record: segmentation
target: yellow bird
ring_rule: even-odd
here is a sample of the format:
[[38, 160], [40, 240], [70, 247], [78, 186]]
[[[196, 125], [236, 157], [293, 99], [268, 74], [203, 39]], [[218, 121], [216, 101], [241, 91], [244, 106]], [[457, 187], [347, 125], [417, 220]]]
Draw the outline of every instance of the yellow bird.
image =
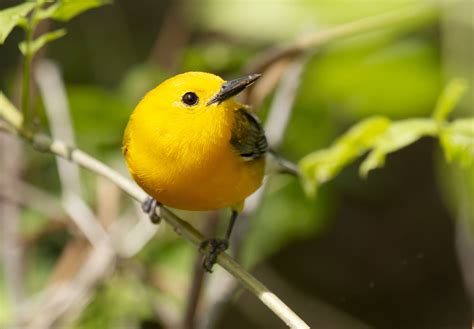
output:
[[184, 210], [205, 211], [229, 207], [233, 211], [225, 239], [208, 239], [205, 244], [210, 246], [210, 251], [204, 260], [203, 267], [210, 272], [219, 253], [227, 249], [230, 235], [238, 213], [242, 210], [245, 199], [261, 185], [265, 170], [265, 155], [268, 150], [267, 141], [259, 119], [249, 111], [248, 107], [237, 102], [233, 97], [259, 78], [260, 74], [254, 74], [238, 79], [226, 81], [215, 75], [202, 72], [187, 72], [168, 79], [146, 94], [133, 111], [126, 128], [123, 141], [123, 151], [129, 171], [134, 179], [151, 197], [144, 205], [144, 210], [152, 215], [157, 203]]

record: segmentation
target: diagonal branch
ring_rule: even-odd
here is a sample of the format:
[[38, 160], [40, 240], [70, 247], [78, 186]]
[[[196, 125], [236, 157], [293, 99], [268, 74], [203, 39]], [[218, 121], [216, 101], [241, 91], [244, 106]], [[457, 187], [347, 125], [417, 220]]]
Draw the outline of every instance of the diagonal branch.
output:
[[331, 42], [346, 38], [370, 31], [397, 26], [424, 18], [429, 20], [436, 15], [439, 7], [434, 1], [423, 4], [408, 6], [405, 8], [369, 17], [365, 17], [348, 23], [343, 24], [300, 37], [293, 41], [284, 45], [275, 46], [260, 54], [248, 65], [245, 71], [250, 72], [261, 72], [265, 70], [274, 63], [285, 58], [293, 58], [305, 52], [327, 44]]
[[[398, 10], [391, 11], [374, 16], [366, 17], [346, 23], [320, 30], [300, 37], [290, 42], [271, 47], [258, 55], [250, 61], [243, 70], [248, 73], [265, 73], [258, 84], [251, 86], [247, 91], [247, 103], [257, 106], [262, 102], [263, 98], [269, 94], [280, 80], [286, 69], [294, 59], [303, 54], [308, 53], [314, 53], [324, 47], [334, 42], [372, 31], [403, 26], [403, 30], [413, 30], [413, 27], [430, 22], [438, 17], [441, 5], [434, 1], [428, 1], [422, 4], [410, 5]], [[253, 94], [258, 92], [257, 98]]]
[[[28, 141], [36, 148], [41, 151], [50, 153], [69, 160], [97, 174], [108, 178], [131, 197], [139, 202], [143, 203], [148, 195], [131, 181], [98, 160], [78, 149], [70, 147], [63, 142], [58, 140], [52, 140], [49, 136], [42, 134], [34, 134], [30, 131], [22, 128], [22, 118], [18, 118], [18, 112], [14, 110], [17, 114], [11, 112], [14, 108], [4, 96], [0, 93], [0, 117], [15, 128], [19, 135]], [[237, 262], [226, 253], [221, 253], [217, 259], [217, 263], [233, 276], [291, 328], [309, 328], [309, 326], [300, 318], [281, 300], [259, 281], [249, 273], [244, 270]], [[177, 234], [181, 236], [186, 240], [199, 247], [204, 238], [194, 227], [177, 216], [165, 207], [159, 207], [156, 211], [157, 215], [163, 219], [174, 228]], [[8, 119], [13, 117], [13, 121]]]
[[[54, 62], [44, 59], [38, 61], [34, 71], [34, 75], [45, 106], [45, 108], [53, 138], [59, 138], [69, 145], [74, 147], [75, 141], [65, 87], [58, 68]], [[57, 157], [56, 161], [62, 189], [62, 201], [64, 208], [73, 221], [81, 230], [92, 245], [97, 245], [99, 241], [107, 238], [107, 234], [100, 224], [90, 208], [86, 204], [82, 196], [82, 189], [78, 166], [64, 159]]]

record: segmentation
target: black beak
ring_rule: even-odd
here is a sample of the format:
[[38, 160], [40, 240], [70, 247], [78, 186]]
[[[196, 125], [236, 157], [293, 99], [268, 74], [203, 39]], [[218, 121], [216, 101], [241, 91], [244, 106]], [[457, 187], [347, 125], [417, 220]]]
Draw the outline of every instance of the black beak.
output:
[[229, 98], [238, 94], [254, 82], [261, 77], [261, 74], [252, 74], [245, 77], [227, 81], [222, 85], [220, 91], [213, 97], [209, 100], [207, 104], [208, 106], [215, 103], [220, 103]]

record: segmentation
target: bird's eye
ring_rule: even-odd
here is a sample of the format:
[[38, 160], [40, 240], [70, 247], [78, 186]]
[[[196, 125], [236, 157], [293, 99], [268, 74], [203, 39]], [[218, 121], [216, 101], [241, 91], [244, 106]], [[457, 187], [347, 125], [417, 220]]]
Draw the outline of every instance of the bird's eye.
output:
[[197, 95], [193, 92], [186, 92], [182, 97], [182, 102], [185, 104], [190, 106], [195, 105], [198, 103], [199, 99]]

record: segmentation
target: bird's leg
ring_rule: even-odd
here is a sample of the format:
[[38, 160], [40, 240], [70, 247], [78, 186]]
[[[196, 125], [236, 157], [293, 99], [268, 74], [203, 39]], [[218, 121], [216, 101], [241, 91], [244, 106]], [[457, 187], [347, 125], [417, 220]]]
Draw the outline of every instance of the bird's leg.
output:
[[162, 205], [153, 198], [149, 196], [148, 195], [146, 199], [142, 204], [142, 209], [149, 217], [152, 223], [157, 224], [160, 222], [161, 218], [156, 214], [156, 210], [157, 206]]
[[236, 220], [238, 215], [237, 211], [232, 210], [230, 221], [224, 239], [210, 239], [206, 240], [201, 243], [200, 250], [206, 249], [209, 245], [209, 250], [207, 254], [203, 257], [203, 267], [207, 272], [212, 273], [212, 266], [216, 263], [218, 255], [228, 249], [230, 237]]

